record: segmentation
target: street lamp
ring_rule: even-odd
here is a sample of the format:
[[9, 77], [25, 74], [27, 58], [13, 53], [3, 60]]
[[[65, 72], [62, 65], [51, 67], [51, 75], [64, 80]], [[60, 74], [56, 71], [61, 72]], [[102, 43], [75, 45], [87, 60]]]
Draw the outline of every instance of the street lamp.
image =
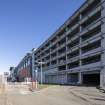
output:
[[[33, 73], [32, 76], [33, 76], [32, 79], [32, 89], [34, 89], [34, 86], [36, 90], [38, 86], [38, 80], [37, 82], [38, 73], [37, 75], [38, 71], [38, 68], [34, 68], [32, 72]], [[35, 80], [34, 78], [35, 76]]]
[[42, 62], [37, 62], [37, 61], [35, 62], [39, 64], [41, 68], [40, 67], [41, 73], [41, 77], [40, 75], [41, 80], [41, 84], [43, 84], [43, 64], [47, 64], [46, 63], [41, 61]]
[[37, 72], [38, 74], [38, 69], [36, 69], [35, 72], [35, 79], [36, 77], [35, 81], [36, 80], [35, 82], [36, 86], [35, 84], [36, 90], [38, 86], [38, 82], [37, 79], [38, 75]]

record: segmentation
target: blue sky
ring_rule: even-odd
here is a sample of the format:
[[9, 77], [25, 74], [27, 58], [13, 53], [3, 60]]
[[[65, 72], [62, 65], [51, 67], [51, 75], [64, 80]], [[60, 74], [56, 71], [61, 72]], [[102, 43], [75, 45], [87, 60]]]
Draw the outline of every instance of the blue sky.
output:
[[36, 48], [53, 33], [55, 32], [57, 28], [64, 23], [66, 19], [72, 15], [80, 6], [86, 0], [0, 0], [0, 49], [1, 47], [0, 54], [0, 73], [3, 73], [4, 71], [8, 71], [9, 67], [12, 66], [16, 66], [22, 58], [26, 53], [31, 51], [32, 48]]

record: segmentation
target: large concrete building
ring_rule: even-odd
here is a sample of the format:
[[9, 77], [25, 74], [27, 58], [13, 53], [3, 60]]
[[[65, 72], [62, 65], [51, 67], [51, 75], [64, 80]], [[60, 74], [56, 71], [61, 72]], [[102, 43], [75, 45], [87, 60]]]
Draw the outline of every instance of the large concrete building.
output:
[[[43, 82], [46, 83], [68, 84], [87, 84], [92, 85], [90, 84], [99, 85], [102, 87], [105, 87], [105, 0], [87, 0], [67, 21], [48, 39], [38, 48], [34, 51], [33, 52], [33, 68], [34, 70], [37, 66], [36, 61], [39, 62], [45, 62], [42, 67], [43, 67]], [[40, 82], [40, 67], [38, 64], [38, 79]]]

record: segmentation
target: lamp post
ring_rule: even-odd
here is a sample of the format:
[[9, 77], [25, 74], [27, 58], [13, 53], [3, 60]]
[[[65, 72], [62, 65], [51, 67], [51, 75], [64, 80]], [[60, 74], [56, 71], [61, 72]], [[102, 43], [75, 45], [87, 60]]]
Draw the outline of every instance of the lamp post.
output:
[[[32, 83], [32, 91], [35, 87], [36, 90], [38, 87], [38, 83], [37, 79], [38, 75], [37, 72], [38, 74], [38, 69], [36, 67], [34, 70], [33, 68], [33, 72]], [[35, 77], [35, 78], [34, 79], [34, 77]]]
[[43, 76], [42, 65], [42, 61], [40, 65], [41, 65], [41, 84], [43, 84]]
[[40, 71], [41, 69], [40, 73], [41, 71], [40, 76], [41, 74], [40, 78], [41, 80], [41, 84], [43, 84], [43, 64], [45, 64], [45, 62], [40, 61], [42, 62], [37, 62], [36, 60], [36, 63], [40, 65]]
[[35, 87], [37, 90], [38, 84], [37, 78], [38, 76], [38, 70], [36, 68], [35, 73], [35, 79], [36, 77], [35, 81], [36, 79], [35, 83]]

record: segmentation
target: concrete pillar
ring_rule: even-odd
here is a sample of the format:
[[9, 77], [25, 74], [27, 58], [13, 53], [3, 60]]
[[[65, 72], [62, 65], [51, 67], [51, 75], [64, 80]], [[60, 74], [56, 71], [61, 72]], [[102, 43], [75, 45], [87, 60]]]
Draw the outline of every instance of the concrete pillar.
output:
[[[81, 61], [81, 57], [82, 53], [81, 48], [79, 50], [80, 59], [79, 64], [81, 68], [82, 62]], [[79, 47], [81, 47], [82, 40], [80, 36], [80, 46]], [[79, 31], [80, 33], [82, 30], [82, 26], [80, 26]], [[80, 21], [82, 19], [82, 15], [80, 13]]]
[[51, 65], [51, 41], [50, 44], [50, 53], [49, 51], [50, 55], [50, 67]]
[[[68, 69], [67, 64], [67, 59], [68, 61], [67, 56], [67, 45], [66, 47], [66, 71]], [[66, 46], [67, 44], [67, 35], [66, 37]]]
[[[102, 57], [101, 58], [102, 59], [102, 65], [104, 66], [102, 68], [100, 73], [100, 85], [102, 88], [105, 88], [105, 35], [104, 34], [102, 39], [102, 43], [101, 42], [102, 50], [103, 50]], [[102, 3], [102, 5], [104, 8], [101, 13], [103, 14], [101, 15], [103, 19], [102, 20], [101, 30], [103, 34], [105, 33], [105, 23], [104, 22], [105, 22], [105, 0], [101, 0]], [[104, 24], [103, 23], [104, 23]]]
[[100, 87], [105, 89], [105, 68], [101, 70], [100, 75]]
[[79, 76], [78, 84], [80, 84], [81, 86], [82, 82], [82, 73], [80, 71], [78, 75], [79, 75], [78, 78]]
[[[59, 62], [58, 61], [58, 55], [59, 57], [58, 50], [58, 42], [57, 45], [57, 51], [56, 49], [57, 53], [57, 66]], [[57, 42], [59, 38], [58, 37], [57, 35]]]

